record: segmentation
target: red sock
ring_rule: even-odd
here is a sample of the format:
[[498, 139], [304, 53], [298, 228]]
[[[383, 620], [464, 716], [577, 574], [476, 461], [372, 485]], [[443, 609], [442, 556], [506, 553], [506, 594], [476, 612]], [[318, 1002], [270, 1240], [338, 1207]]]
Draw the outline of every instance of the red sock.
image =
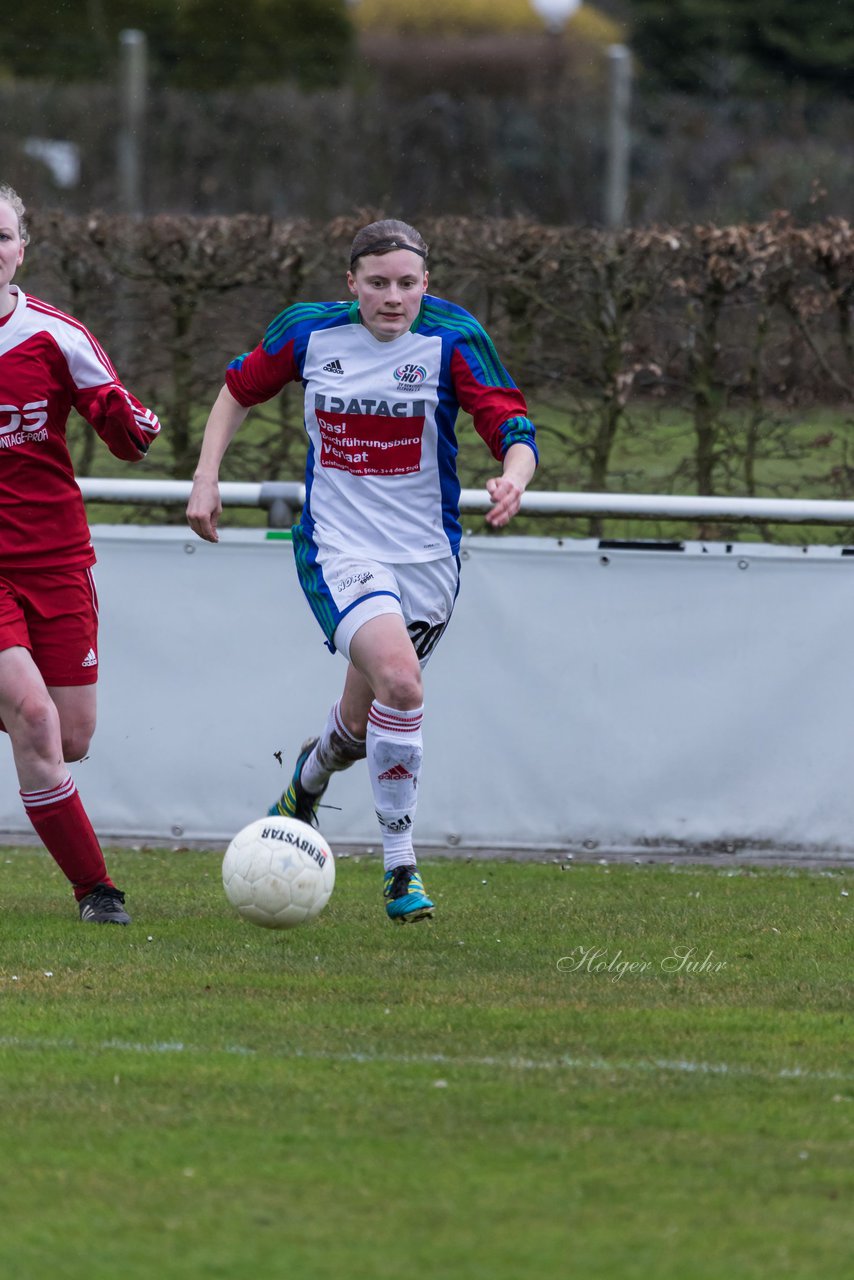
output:
[[108, 874], [100, 845], [83, 806], [72, 777], [68, 775], [58, 786], [41, 790], [20, 793], [27, 814], [35, 830], [45, 846], [73, 886], [75, 897], [79, 901], [98, 884], [113, 885]]

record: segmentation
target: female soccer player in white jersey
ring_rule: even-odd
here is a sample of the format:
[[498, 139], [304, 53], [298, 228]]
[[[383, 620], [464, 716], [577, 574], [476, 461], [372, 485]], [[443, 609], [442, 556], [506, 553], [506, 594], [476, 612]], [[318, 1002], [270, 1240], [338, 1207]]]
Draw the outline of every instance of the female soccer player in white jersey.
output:
[[157, 418], [122, 387], [111, 363], [94, 337], [78, 321], [11, 284], [28, 242], [23, 202], [12, 188], [0, 184], [0, 726], [9, 734], [23, 805], [36, 832], [73, 886], [82, 921], [97, 923], [129, 924], [123, 894], [111, 883], [101, 848], [65, 762], [83, 758], [95, 729], [98, 662], [98, 614], [92, 567], [95, 561], [82, 497], [75, 480], [66, 440], [67, 419], [73, 406], [94, 428], [117, 458], [141, 460], [160, 428]]
[[503, 470], [485, 485], [493, 504], [486, 518], [496, 528], [513, 518], [537, 464], [534, 428], [523, 397], [503, 367], [486, 332], [466, 310], [428, 294], [427, 247], [416, 229], [389, 219], [362, 228], [353, 241], [347, 282], [353, 302], [294, 305], [278, 315], [255, 350], [234, 360], [209, 417], [187, 513], [190, 525], [203, 539], [217, 541], [219, 467], [228, 446], [251, 406], [269, 399], [291, 380], [303, 381], [308, 445], [305, 506], [293, 537], [300, 584], [333, 652], [339, 649], [349, 661], [342, 695], [331, 709], [321, 736], [302, 744], [290, 786], [270, 811], [312, 822], [332, 774], [366, 757], [384, 851], [384, 893], [387, 915], [406, 923], [434, 914], [415, 862], [413, 827], [422, 761], [423, 669], [448, 622], [458, 590], [460, 537], [455, 425], [459, 407], [465, 409]]

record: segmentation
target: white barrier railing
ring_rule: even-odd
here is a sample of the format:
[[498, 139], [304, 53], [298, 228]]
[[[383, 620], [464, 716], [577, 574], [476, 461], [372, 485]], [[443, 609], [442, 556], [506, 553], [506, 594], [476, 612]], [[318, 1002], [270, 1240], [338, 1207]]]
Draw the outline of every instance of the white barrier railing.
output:
[[[531, 515], [606, 516], [646, 520], [720, 520], [802, 524], [854, 525], [854, 502], [825, 500], [651, 495], [612, 493], [565, 493], [528, 491], [522, 498], [522, 512]], [[113, 503], [183, 505], [189, 500], [191, 481], [81, 478], [77, 481], [86, 500]], [[300, 482], [223, 482], [220, 487], [222, 505], [233, 507], [260, 507], [266, 509], [271, 527], [285, 527], [292, 522], [294, 512], [305, 501], [305, 486]], [[491, 504], [485, 489], [462, 489], [460, 507], [464, 513], [486, 512]]]
[[[854, 631], [853, 546], [772, 546], [761, 543], [668, 541], [611, 545], [587, 537], [471, 536], [465, 537], [462, 588], [448, 636], [431, 657], [424, 734], [427, 765], [419, 791], [417, 838], [424, 850], [530, 851], [531, 855], [708, 857], [727, 862], [737, 852], [762, 859], [810, 858], [854, 865], [854, 705], [845, 637]], [[341, 681], [343, 660], [331, 658], [299, 586], [291, 543], [264, 528], [225, 528], [218, 548], [197, 539], [183, 526], [93, 525], [103, 648], [99, 727], [89, 758], [72, 769], [99, 835], [139, 843], [225, 845], [237, 829], [264, 812], [286, 782], [296, 746], [325, 717]], [[364, 769], [337, 775], [321, 815], [324, 832], [335, 850], [378, 848], [376, 817]], [[31, 833], [12, 767], [0, 769], [0, 833]]]

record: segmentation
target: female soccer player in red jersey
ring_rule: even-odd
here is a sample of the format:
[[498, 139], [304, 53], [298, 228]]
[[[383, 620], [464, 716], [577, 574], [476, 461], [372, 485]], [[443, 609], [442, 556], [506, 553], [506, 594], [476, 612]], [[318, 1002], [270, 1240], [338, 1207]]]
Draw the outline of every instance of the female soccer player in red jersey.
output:
[[95, 728], [98, 661], [98, 612], [92, 569], [95, 560], [83, 500], [75, 479], [66, 439], [66, 425], [72, 406], [91, 424], [115, 456], [132, 462], [143, 458], [160, 429], [159, 420], [123, 387], [100, 344], [78, 321], [12, 285], [28, 240], [23, 202], [12, 188], [0, 184], [0, 724], [10, 738], [24, 808], [37, 833], [72, 885], [83, 922], [129, 924], [123, 894], [109, 878], [101, 848], [65, 762], [83, 758]]
[[450, 619], [459, 583], [460, 528], [455, 425], [459, 408], [465, 409], [502, 470], [485, 485], [493, 506], [485, 518], [495, 528], [508, 524], [537, 466], [535, 432], [522, 395], [501, 364], [490, 339], [475, 318], [460, 307], [427, 294], [427, 247], [417, 229], [390, 219], [362, 228], [353, 241], [347, 278], [351, 302], [298, 304], [280, 313], [255, 349], [233, 361], [209, 418], [188, 509], [188, 521], [199, 536], [215, 543], [221, 507], [217, 482], [222, 457], [251, 406], [274, 397], [289, 380], [303, 382], [308, 449], [305, 506], [292, 536], [300, 584], [333, 652], [339, 649], [349, 661], [342, 695], [330, 711], [322, 735], [303, 744], [290, 785], [270, 811], [312, 822], [332, 774], [366, 757], [383, 844], [385, 908], [390, 919], [406, 924], [434, 914], [417, 867], [412, 835], [422, 759], [423, 669]]

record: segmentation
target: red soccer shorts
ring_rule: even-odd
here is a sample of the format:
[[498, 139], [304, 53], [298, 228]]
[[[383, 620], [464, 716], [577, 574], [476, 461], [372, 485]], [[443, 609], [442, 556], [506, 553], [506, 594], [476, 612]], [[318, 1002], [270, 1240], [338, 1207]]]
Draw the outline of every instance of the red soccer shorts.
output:
[[98, 601], [92, 570], [87, 568], [57, 571], [0, 570], [0, 651], [15, 646], [23, 646], [29, 650], [47, 686], [67, 687], [95, 684], [98, 677]]

